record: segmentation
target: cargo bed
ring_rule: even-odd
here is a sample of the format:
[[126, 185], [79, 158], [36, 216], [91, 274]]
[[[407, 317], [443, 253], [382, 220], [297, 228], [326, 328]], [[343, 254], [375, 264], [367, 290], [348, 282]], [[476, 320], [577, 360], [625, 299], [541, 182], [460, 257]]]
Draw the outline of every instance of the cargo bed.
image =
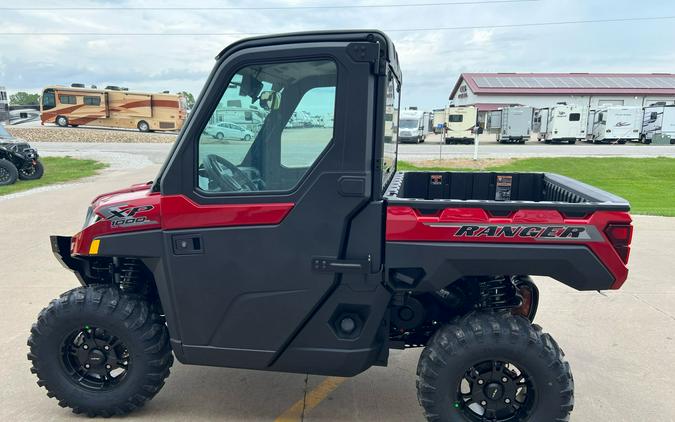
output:
[[409, 205], [419, 209], [433, 209], [455, 207], [477, 207], [493, 210], [508, 210], [528, 208], [542, 208], [582, 214], [598, 210], [629, 211], [630, 207], [628, 201], [610, 193], [567, 177], [552, 173], [484, 172], [417, 172], [399, 172], [395, 174], [385, 193], [385, 197], [391, 205]]

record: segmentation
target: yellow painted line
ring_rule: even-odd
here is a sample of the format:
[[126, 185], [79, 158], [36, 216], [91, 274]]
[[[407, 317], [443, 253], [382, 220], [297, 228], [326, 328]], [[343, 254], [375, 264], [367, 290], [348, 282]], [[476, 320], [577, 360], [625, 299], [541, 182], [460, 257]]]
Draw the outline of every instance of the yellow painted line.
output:
[[98, 254], [100, 243], [100, 239], [94, 239], [91, 243], [90, 247], [89, 252], [90, 255], [94, 255]]
[[332, 392], [340, 386], [348, 378], [336, 377], [328, 377], [312, 390], [306, 393], [304, 399], [300, 399], [284, 412], [283, 414], [276, 418], [274, 422], [297, 422], [301, 421], [303, 413], [306, 414], [321, 403]]

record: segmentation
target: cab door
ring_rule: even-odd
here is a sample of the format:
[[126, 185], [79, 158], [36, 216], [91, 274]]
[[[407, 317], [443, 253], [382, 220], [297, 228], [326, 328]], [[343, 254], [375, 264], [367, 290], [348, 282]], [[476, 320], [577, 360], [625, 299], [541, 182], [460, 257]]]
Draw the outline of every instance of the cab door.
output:
[[[272, 364], [339, 282], [339, 274], [330, 269], [343, 258], [349, 221], [372, 199], [372, 119], [375, 84], [372, 64], [365, 60], [354, 60], [348, 53], [349, 41], [324, 43], [299, 43], [243, 48], [219, 61], [161, 177], [161, 200], [165, 281], [171, 294], [171, 304], [165, 310], [178, 356], [183, 362], [262, 369]], [[251, 140], [215, 139], [204, 131], [209, 121], [222, 121], [235, 125], [247, 124], [237, 120], [242, 113], [229, 112], [232, 108], [253, 110], [264, 118], [260, 127], [251, 128]], [[334, 125], [289, 125], [293, 113], [324, 117], [324, 121], [334, 120]]]

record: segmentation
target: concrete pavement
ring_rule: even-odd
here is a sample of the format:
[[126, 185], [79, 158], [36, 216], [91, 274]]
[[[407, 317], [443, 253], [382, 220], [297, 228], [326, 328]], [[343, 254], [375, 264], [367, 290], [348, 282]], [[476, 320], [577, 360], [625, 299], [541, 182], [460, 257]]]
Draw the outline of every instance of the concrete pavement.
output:
[[[675, 276], [673, 270], [673, 252], [675, 248], [675, 218], [636, 216], [630, 279], [623, 289], [615, 292], [577, 292], [548, 278], [537, 278], [541, 299], [537, 320], [562, 346], [572, 367], [576, 386], [576, 404], [572, 421], [675, 421], [672, 375], [675, 371]], [[344, 380], [315, 376], [175, 365], [164, 389], [143, 409], [129, 416], [127, 420], [153, 420], [294, 421], [422, 421], [415, 393], [415, 370], [420, 350], [393, 351], [388, 368], [373, 368], [356, 377]], [[60, 293], [77, 285], [75, 277], [60, 266], [51, 253], [48, 240], [49, 234], [72, 234], [80, 229], [88, 202], [97, 194], [153, 178], [160, 166], [155, 164], [137, 168], [113, 167], [103, 175], [57, 189], [0, 201], [0, 307], [2, 311], [0, 349], [3, 364], [0, 369], [0, 421], [43, 421], [80, 420], [48, 398], [29, 372], [26, 341], [30, 327], [40, 309]], [[151, 162], [162, 161], [150, 150], [136, 146]]]

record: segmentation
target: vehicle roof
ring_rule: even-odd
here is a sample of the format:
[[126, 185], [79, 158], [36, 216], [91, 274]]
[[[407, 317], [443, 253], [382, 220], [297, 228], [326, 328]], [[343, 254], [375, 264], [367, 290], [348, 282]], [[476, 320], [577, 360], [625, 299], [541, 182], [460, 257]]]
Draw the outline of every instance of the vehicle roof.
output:
[[130, 94], [139, 95], [157, 95], [178, 96], [178, 94], [174, 93], [153, 92], [131, 91], [122, 90], [100, 89], [73, 87], [62, 85], [48, 85], [43, 88], [43, 91], [47, 89], [55, 89], [63, 91], [73, 91], [85, 93], [87, 92], [94, 93], [110, 92]]
[[227, 46], [216, 56], [216, 60], [220, 60], [226, 53], [230, 53], [246, 47], [254, 47], [259, 45], [282, 44], [308, 42], [324, 42], [337, 41], [342, 42], [377, 41], [383, 43], [382, 51], [400, 82], [401, 74], [397, 53], [394, 44], [386, 34], [379, 30], [365, 30], [337, 30], [313, 31], [265, 35], [245, 38], [237, 41]]

